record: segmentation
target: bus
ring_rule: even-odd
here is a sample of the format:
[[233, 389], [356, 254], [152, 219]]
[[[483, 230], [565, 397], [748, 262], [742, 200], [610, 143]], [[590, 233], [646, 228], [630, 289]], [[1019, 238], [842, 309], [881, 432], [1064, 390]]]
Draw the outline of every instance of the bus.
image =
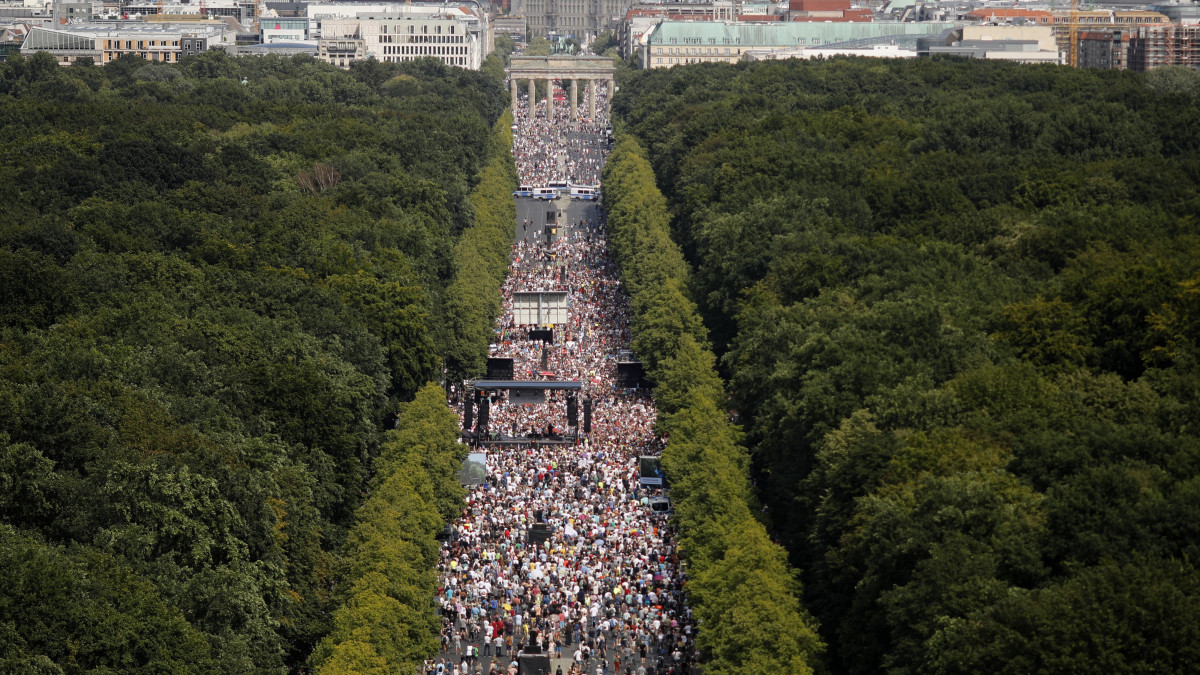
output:
[[566, 181], [550, 181], [547, 183], [547, 187], [556, 189], [564, 191], [569, 189], [569, 183]]

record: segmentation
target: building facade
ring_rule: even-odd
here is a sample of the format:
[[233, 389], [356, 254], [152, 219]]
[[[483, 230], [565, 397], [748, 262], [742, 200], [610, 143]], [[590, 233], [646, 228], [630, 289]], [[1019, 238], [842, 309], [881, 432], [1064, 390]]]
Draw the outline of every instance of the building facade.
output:
[[1130, 34], [1128, 52], [1128, 69], [1141, 72], [1164, 66], [1181, 66], [1191, 68], [1200, 68], [1200, 25], [1191, 25], [1169, 24], [1170, 25], [1140, 26]]
[[310, 32], [318, 41], [318, 58], [346, 68], [355, 60], [374, 58], [379, 61], [398, 62], [427, 57], [436, 58], [451, 66], [477, 70], [492, 49], [493, 37], [487, 18], [478, 5], [471, 7], [461, 6], [350, 3], [312, 5], [308, 7]]
[[1125, 70], [1128, 66], [1128, 50], [1130, 29], [1113, 29], [1096, 31], [1081, 31], [1078, 36], [1078, 67], [1086, 68]]
[[782, 50], [844, 44], [865, 47], [875, 43], [915, 43], [917, 36], [936, 35], [955, 26], [951, 23], [931, 22], [896, 23], [892, 22], [869, 23], [863, 22], [782, 22], [762, 23], [662, 21], [643, 36], [640, 47], [642, 68], [660, 68], [695, 63], [717, 62], [734, 63], [740, 61], [748, 50], [755, 50], [758, 58], [762, 58], [762, 51]]
[[586, 36], [594, 36], [605, 29], [616, 26], [628, 7], [632, 4], [631, 0], [522, 0], [521, 11], [525, 16], [531, 34], [537, 36], [547, 36], [552, 35], [573, 37], [579, 41]]
[[373, 57], [377, 60], [387, 62], [409, 61], [425, 57], [437, 58], [447, 65], [478, 71], [484, 57], [482, 39], [468, 30], [468, 25], [452, 16], [424, 16], [404, 15], [362, 16], [354, 18], [330, 18], [322, 20], [321, 37], [318, 41], [318, 58], [346, 68], [354, 61]]
[[223, 25], [189, 23], [180, 25], [162, 24], [136, 24], [119, 26], [96, 24], [71, 25], [58, 29], [39, 27], [31, 29], [20, 50], [26, 56], [42, 51], [50, 53], [63, 65], [71, 64], [80, 57], [90, 57], [99, 66], [126, 55], [131, 54], [152, 62], [177, 63], [184, 56], [203, 51], [219, 44], [233, 44], [235, 35]]

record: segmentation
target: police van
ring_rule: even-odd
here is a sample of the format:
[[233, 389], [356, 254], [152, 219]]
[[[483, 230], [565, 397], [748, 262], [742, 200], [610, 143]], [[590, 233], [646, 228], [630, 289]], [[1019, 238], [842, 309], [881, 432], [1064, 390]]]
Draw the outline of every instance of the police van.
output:
[[571, 186], [570, 191], [570, 199], [593, 200], [596, 198], [596, 189], [590, 186]]
[[541, 187], [533, 190], [532, 197], [536, 199], [553, 200], [558, 198], [559, 194], [558, 190], [552, 187]]
[[513, 196], [516, 197], [530, 197], [534, 194], [532, 186], [526, 185], [520, 185], [516, 191], [514, 191]]

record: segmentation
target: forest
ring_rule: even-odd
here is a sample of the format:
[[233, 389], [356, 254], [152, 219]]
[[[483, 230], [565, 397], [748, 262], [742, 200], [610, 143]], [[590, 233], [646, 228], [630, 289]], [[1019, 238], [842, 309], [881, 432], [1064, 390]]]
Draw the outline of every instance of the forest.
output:
[[[802, 600], [825, 646], [815, 669], [840, 674], [1187, 672], [1200, 662], [1200, 240], [1200, 73], [1168, 68], [1141, 74], [953, 59], [892, 60], [839, 58], [685, 67], [625, 74], [614, 102], [616, 126], [652, 170], [669, 227], [668, 241], [649, 239], [651, 247], [677, 243], [684, 259], [657, 263], [648, 281], [677, 299], [658, 306], [668, 352], [715, 364], [728, 390], [727, 410], [751, 477], [761, 507], [752, 511], [800, 572]], [[723, 475], [737, 485], [739, 450], [726, 448]], [[722, 403], [722, 381], [709, 382], [697, 396]], [[634, 331], [652, 374], [656, 347]], [[612, 205], [613, 245], [621, 261], [618, 205]], [[640, 279], [627, 280], [638, 315]], [[702, 319], [688, 324], [688, 302]]]
[[515, 177], [501, 65], [493, 57], [481, 73], [449, 68], [432, 59], [400, 64], [361, 62], [346, 72], [307, 57], [237, 59], [213, 51], [172, 66], [126, 57], [100, 68], [81, 62], [65, 68], [45, 54], [0, 63], [0, 451], [0, 670], [7, 672], [280, 672], [301, 670], [394, 672], [437, 651], [433, 600], [435, 536], [460, 503], [455, 421], [434, 381], [479, 367], [499, 296], [498, 263], [510, 245]]

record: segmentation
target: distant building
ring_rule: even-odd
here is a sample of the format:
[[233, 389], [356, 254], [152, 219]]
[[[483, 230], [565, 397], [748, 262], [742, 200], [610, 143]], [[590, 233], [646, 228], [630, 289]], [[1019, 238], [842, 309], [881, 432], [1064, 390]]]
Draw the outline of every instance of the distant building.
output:
[[310, 21], [318, 32], [318, 58], [342, 67], [348, 67], [353, 61], [371, 58], [387, 62], [400, 62], [426, 57], [437, 58], [448, 65], [477, 71], [494, 44], [486, 16], [461, 6], [449, 7], [426, 5], [380, 5], [348, 4], [309, 5]]
[[513, 16], [497, 16], [492, 20], [493, 32], [493, 36], [506, 35], [518, 43], [523, 43], [526, 41], [527, 27], [527, 23], [524, 16]]
[[642, 36], [662, 20], [691, 21], [733, 21], [735, 18], [733, 1], [728, 0], [717, 0], [713, 2], [673, 2], [669, 4], [642, 2], [633, 5], [627, 9], [623, 18], [618, 24], [617, 33], [621, 58], [628, 58], [638, 51]]
[[781, 22], [769, 23], [662, 21], [645, 34], [641, 41], [641, 59], [643, 68], [660, 68], [693, 63], [718, 62], [734, 63], [743, 59], [745, 52], [753, 49], [759, 58], [764, 58], [763, 53], [773, 51], [785, 52], [799, 48], [819, 47], [826, 48], [836, 47], [866, 49], [876, 44], [893, 44], [914, 50], [917, 37], [940, 34], [955, 25], [950, 23], [918, 22], [901, 23], [891, 22]]
[[1196, 4], [1165, 4], [1161, 5], [1150, 5], [1147, 10], [1162, 14], [1167, 17], [1169, 22], [1187, 25], [1200, 24], [1200, 5]]
[[[1096, 64], [1112, 62], [1116, 68], [1124, 68], [1126, 57], [1125, 40], [1140, 26], [1166, 25], [1170, 23], [1169, 17], [1159, 11], [1106, 9], [1108, 10], [1078, 10], [1074, 15], [1080, 38], [1080, 49], [1088, 49], [1087, 63]], [[1059, 51], [1065, 54], [1071, 49], [1069, 44], [1072, 14], [1069, 10], [1042, 11], [1013, 8], [984, 8], [971, 11], [964, 18], [985, 23], [1010, 26], [1032, 25], [1052, 27]], [[1113, 53], [1113, 44], [1102, 44], [1101, 32], [1107, 32], [1111, 41], [1113, 31], [1118, 31], [1121, 39]], [[1084, 64], [1085, 58], [1082, 52], [1079, 57], [1080, 65]], [[1103, 67], [1098, 64], [1084, 67]], [[1084, 38], [1085, 33], [1090, 37]]]
[[874, 21], [874, 12], [869, 8], [852, 8], [849, 0], [790, 0], [785, 19], [792, 21], [839, 21]]
[[1079, 32], [1078, 39], [1078, 67], [1085, 68], [1123, 70], [1128, 68], [1128, 56], [1130, 29], [1112, 29], [1108, 30], [1092, 30]]
[[303, 17], [262, 16], [259, 20], [259, 42], [265, 44], [275, 42], [288, 42], [292, 43], [305, 41], [311, 37], [308, 17]]
[[628, 0], [522, 0], [520, 5], [521, 11], [526, 18], [531, 34], [541, 36], [555, 35], [560, 36], [572, 36], [579, 41], [585, 36], [593, 36], [606, 29], [616, 25], [632, 2]]
[[1061, 63], [1061, 53], [1058, 48], [1052, 27], [1044, 25], [971, 25], [954, 32], [948, 44], [928, 45], [920, 50], [922, 55], [945, 54], [995, 60], [1002, 60], [1023, 63]]
[[22, 44], [27, 36], [31, 26], [28, 24], [10, 24], [0, 29], [0, 61], [6, 59], [9, 54], [18, 53]]
[[224, 24], [206, 23], [176, 24], [151, 24], [131, 23], [122, 25], [94, 24], [67, 25], [60, 29], [40, 27], [31, 28], [19, 51], [27, 56], [41, 51], [48, 52], [64, 65], [72, 63], [80, 57], [91, 57], [97, 65], [102, 65], [125, 55], [132, 54], [152, 62], [177, 63], [181, 57], [209, 49], [216, 45], [234, 42], [234, 35]]
[[1053, 25], [1054, 15], [1049, 11], [1014, 8], [998, 8], [986, 7], [973, 10], [964, 16], [964, 20], [996, 24], [1025, 25]]
[[1130, 34], [1128, 50], [1128, 69], [1142, 72], [1164, 66], [1182, 66], [1190, 68], [1200, 68], [1200, 25], [1191, 25], [1169, 24], [1171, 25], [1139, 26]]
[[743, 61], [779, 60], [793, 58], [805, 59], [820, 58], [827, 58], [835, 56], [858, 56], [878, 58], [913, 58], [917, 56], [917, 50], [893, 44], [877, 44], [871, 46], [859, 47], [799, 48], [784, 50], [766, 50], [748, 49], [743, 54]]
[[307, 56], [318, 57], [318, 43], [314, 40], [295, 42], [276, 41], [254, 45], [239, 45], [227, 48], [226, 51], [235, 56], [277, 55], [282, 56], [309, 55]]
[[[190, 15], [199, 15], [206, 19], [227, 17], [235, 20], [247, 28], [252, 28], [256, 6], [255, 0], [206, 0], [203, 9], [198, 1], [185, 3], [174, 0], [160, 4], [152, 0], [141, 0], [120, 5], [119, 17], [125, 18], [162, 16], [172, 18]], [[115, 19], [119, 16], [116, 10], [109, 12]]]

